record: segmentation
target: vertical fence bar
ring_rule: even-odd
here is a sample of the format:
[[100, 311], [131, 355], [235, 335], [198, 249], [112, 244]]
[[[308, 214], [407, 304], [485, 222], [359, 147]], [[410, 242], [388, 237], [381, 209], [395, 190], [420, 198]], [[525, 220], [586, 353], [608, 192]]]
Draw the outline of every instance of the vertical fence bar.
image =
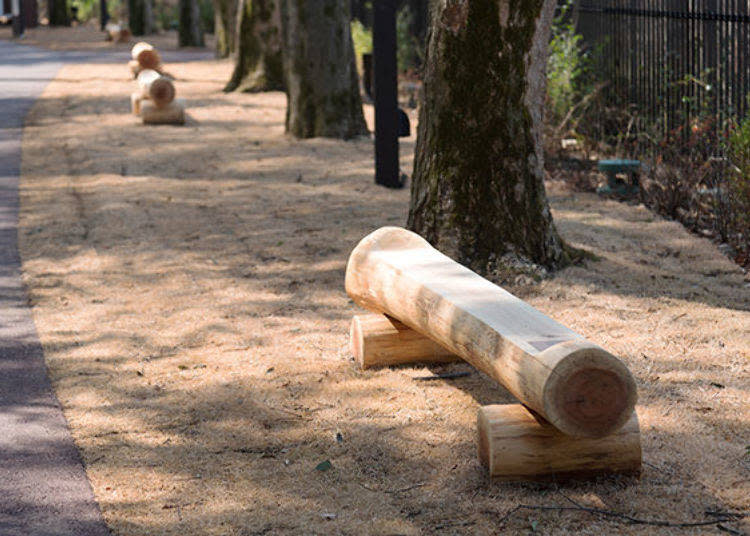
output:
[[744, 21], [739, 25], [738, 40], [738, 51], [737, 53], [738, 61], [740, 96], [740, 108], [739, 113], [741, 118], [746, 115], [748, 108], [747, 98], [749, 89], [748, 86], [748, 60], [747, 56], [750, 51], [750, 47], [748, 41], [748, 24], [747, 20], [748, 14], [748, 2], [744, 0], [740, 2], [739, 14]]

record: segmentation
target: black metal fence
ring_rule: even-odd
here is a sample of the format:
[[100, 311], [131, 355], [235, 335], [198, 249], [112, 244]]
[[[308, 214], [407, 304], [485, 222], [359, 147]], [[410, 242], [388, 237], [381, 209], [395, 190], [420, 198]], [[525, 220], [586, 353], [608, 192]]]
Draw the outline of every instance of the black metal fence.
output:
[[597, 68], [601, 78], [608, 82], [603, 91], [608, 102], [635, 112], [649, 123], [666, 132], [695, 125], [697, 121], [708, 118], [717, 119], [715, 125], [723, 125], [726, 119], [744, 115], [748, 109], [747, 97], [750, 92], [750, 0], [581, 0], [577, 17], [577, 29], [600, 62]]

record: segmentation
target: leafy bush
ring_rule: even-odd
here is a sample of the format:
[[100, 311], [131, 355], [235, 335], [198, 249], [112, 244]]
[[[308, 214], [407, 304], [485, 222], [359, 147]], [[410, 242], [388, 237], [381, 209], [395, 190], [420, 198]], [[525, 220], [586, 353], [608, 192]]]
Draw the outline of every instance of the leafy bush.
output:
[[199, 0], [199, 7], [200, 13], [201, 25], [203, 29], [206, 33], [213, 34], [214, 30], [214, 6], [212, 0]]
[[720, 204], [719, 208], [721, 213], [726, 215], [721, 230], [725, 239], [734, 245], [738, 251], [738, 255], [743, 257], [738, 262], [750, 263], [750, 114], [730, 130], [726, 144], [726, 150], [729, 163], [721, 187]]
[[398, 71], [405, 72], [416, 70], [421, 64], [423, 60], [423, 45], [418, 37], [412, 34], [413, 19], [413, 15], [408, 6], [404, 6], [398, 13], [396, 22], [397, 40], [397, 57]]
[[549, 45], [549, 53], [547, 65], [547, 104], [548, 118], [555, 126], [567, 122], [570, 113], [593, 88], [586, 75], [591, 63], [589, 56], [584, 50], [582, 44], [582, 36], [576, 33], [571, 14], [573, 0], [566, 0], [554, 22], [552, 38]]
[[[86, 22], [93, 19], [99, 19], [100, 15], [100, 4], [99, 0], [73, 0], [70, 5], [77, 7], [77, 19], [81, 22]], [[121, 0], [107, 0], [108, 10], [111, 20], [118, 20], [118, 17], [124, 8]]]
[[157, 24], [162, 30], [170, 30], [177, 29], [179, 25], [179, 12], [177, 3], [157, 2], [155, 6], [155, 16]]
[[357, 64], [361, 67], [361, 62], [362, 54], [372, 53], [373, 48], [372, 31], [366, 28], [360, 21], [355, 19], [351, 23], [351, 32], [354, 45], [355, 55], [357, 59]]

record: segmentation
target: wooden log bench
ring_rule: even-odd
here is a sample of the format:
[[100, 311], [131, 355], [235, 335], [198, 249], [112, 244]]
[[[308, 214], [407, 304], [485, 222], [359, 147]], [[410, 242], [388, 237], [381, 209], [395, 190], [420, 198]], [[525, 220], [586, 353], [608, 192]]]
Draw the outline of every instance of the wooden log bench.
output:
[[137, 80], [140, 89], [131, 95], [131, 109], [134, 115], [140, 116], [145, 124], [185, 124], [185, 106], [181, 100], [175, 100], [176, 92], [171, 78], [162, 75], [156, 71], [148, 69], [140, 72]]
[[[502, 410], [479, 408], [480, 458], [493, 476], [504, 478], [533, 478], [553, 475], [582, 475], [606, 472], [638, 473], [641, 459], [638, 425], [634, 410], [637, 395], [633, 376], [618, 358], [437, 251], [418, 235], [393, 226], [374, 231], [360, 242], [350, 256], [346, 273], [346, 291], [355, 302], [378, 315], [355, 316], [350, 333], [353, 354], [362, 368], [379, 365], [401, 364], [416, 361], [445, 361], [460, 357], [504, 386], [529, 409]], [[517, 449], [535, 454], [522, 461], [504, 463], [503, 451]], [[551, 445], [558, 445], [571, 456], [560, 453], [557, 465], [543, 461], [555, 456], [544, 449]]]
[[158, 71], [161, 65], [161, 58], [157, 50], [150, 44], [146, 42], [137, 42], [131, 50], [131, 57], [133, 61], [137, 62], [141, 70], [149, 69]]

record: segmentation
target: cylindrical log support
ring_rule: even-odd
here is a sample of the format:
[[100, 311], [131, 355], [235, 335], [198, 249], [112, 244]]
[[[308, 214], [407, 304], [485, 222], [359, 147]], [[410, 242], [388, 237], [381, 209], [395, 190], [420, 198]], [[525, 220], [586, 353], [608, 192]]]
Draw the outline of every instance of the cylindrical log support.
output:
[[490, 476], [504, 480], [536, 480], [554, 477], [561, 479], [589, 477], [600, 474], [613, 473], [639, 475], [641, 467], [641, 450], [639, 426], [637, 416], [634, 411], [623, 427], [611, 435], [601, 438], [574, 438], [563, 433], [519, 404], [481, 406], [478, 412], [478, 448], [480, 461], [488, 468]]
[[138, 61], [142, 68], [143, 69], [158, 69], [161, 62], [159, 54], [153, 46], [145, 42], [139, 42], [132, 48], [131, 53], [132, 59]]
[[141, 71], [138, 75], [137, 80], [142, 92], [143, 97], [150, 99], [156, 107], [164, 107], [175, 99], [175, 89], [172, 81], [168, 78], [163, 76], [154, 70], [149, 69]]
[[615, 432], [631, 417], [637, 397], [635, 383], [629, 371], [619, 359], [575, 332], [544, 315], [523, 301], [438, 252], [425, 240], [414, 233], [398, 227], [384, 227], [365, 237], [350, 255], [346, 273], [346, 291], [355, 302], [371, 311], [383, 313], [397, 319], [458, 355], [503, 385], [522, 402], [537, 412], [564, 433], [578, 437], [601, 437]]
[[163, 124], [173, 124], [180, 125], [184, 124], [186, 119], [185, 114], [185, 107], [182, 99], [178, 99], [162, 107], [156, 107], [150, 102], [145, 100], [141, 102], [140, 113], [143, 123], [152, 125]]
[[136, 116], [140, 116], [141, 112], [141, 106], [143, 98], [142, 94], [139, 92], [133, 92], [131, 95], [131, 110], [132, 114]]
[[418, 362], [449, 362], [461, 359], [419, 332], [413, 330], [399, 321], [380, 314], [354, 315], [351, 323], [350, 332], [351, 351], [356, 361], [361, 368], [406, 364]]

